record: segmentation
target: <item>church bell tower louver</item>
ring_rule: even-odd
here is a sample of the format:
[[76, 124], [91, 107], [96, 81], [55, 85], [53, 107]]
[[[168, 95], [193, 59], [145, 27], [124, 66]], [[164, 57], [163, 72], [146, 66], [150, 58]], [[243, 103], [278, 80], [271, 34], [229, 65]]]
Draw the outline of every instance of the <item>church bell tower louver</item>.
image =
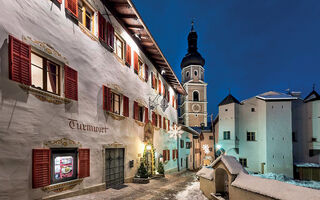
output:
[[188, 94], [187, 96], [182, 96], [180, 100], [180, 122], [187, 126], [194, 127], [200, 127], [203, 122], [206, 127], [207, 125], [207, 83], [204, 82], [204, 67], [205, 61], [197, 50], [197, 43], [198, 37], [196, 32], [194, 28], [194, 23], [192, 22], [191, 30], [188, 36], [188, 51], [182, 60], [181, 64], [182, 74], [182, 83], [184, 88]]

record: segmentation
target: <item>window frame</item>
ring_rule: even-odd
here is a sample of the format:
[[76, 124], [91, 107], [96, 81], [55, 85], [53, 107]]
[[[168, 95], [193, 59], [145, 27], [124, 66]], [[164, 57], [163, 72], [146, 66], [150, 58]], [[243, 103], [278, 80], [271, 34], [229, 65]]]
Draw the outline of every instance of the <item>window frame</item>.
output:
[[[198, 102], [200, 101], [200, 95], [199, 91], [195, 90], [194, 90], [192, 94], [192, 100]], [[195, 98], [195, 94], [197, 94], [197, 99]]]
[[[116, 32], [114, 34], [114, 52], [117, 57], [123, 61], [125, 61], [125, 48], [126, 44], [124, 39]], [[117, 41], [120, 41], [122, 44], [121, 52], [121, 56], [120, 58], [118, 54]]]
[[239, 162], [243, 167], [247, 167], [247, 158], [239, 158]]
[[[77, 4], [78, 4], [78, 23], [79, 23], [88, 31], [93, 34], [95, 33], [95, 25], [94, 27], [95, 22], [95, 18], [96, 10], [85, 0], [78, 0]], [[86, 19], [87, 13], [86, 15], [87, 9], [90, 9], [92, 11], [91, 22], [91, 28], [89, 29], [87, 28]], [[82, 7], [79, 5], [81, 1], [82, 5], [83, 3]], [[79, 21], [79, 19], [81, 16], [81, 21]], [[80, 9], [81, 11], [80, 13], [79, 11]]]
[[[56, 62], [48, 56], [43, 53], [41, 53], [32, 49], [31, 50], [30, 62], [31, 64], [31, 87], [54, 95], [61, 96], [62, 92], [62, 87], [61, 89], [62, 81], [62, 66]], [[42, 84], [42, 88], [41, 88], [34, 86], [32, 80], [33, 80], [32, 71], [33, 67], [35, 67], [39, 68], [40, 67], [32, 63], [32, 54], [33, 54], [41, 58], [42, 60]], [[57, 66], [58, 70], [57, 76], [58, 78], [58, 82], [56, 86], [57, 88], [55, 89], [59, 92], [55, 93], [50, 91], [48, 91], [48, 72], [48, 68], [47, 68], [49, 63], [51, 63]]]
[[[223, 131], [223, 139], [226, 140], [230, 140], [231, 138], [231, 132], [229, 131]], [[226, 136], [226, 134], [227, 134], [227, 135]], [[227, 136], [229, 137], [226, 137]]]
[[[117, 93], [112, 90], [110, 91], [111, 99], [111, 107], [110, 112], [115, 113], [113, 114], [121, 115], [121, 107], [123, 102], [122, 101], [122, 97], [121, 99], [122, 95], [118, 93]], [[115, 112], [115, 100], [114, 102], [115, 96], [118, 96], [119, 98], [118, 107], [119, 105], [119, 113]]]
[[247, 141], [256, 141], [256, 132], [251, 131], [247, 131]]

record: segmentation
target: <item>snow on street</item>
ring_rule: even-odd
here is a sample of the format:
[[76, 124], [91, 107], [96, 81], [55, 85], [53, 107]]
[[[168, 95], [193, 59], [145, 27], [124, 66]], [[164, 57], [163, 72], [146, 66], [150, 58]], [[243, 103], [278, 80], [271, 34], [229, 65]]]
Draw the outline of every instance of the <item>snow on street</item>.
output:
[[68, 198], [67, 200], [113, 200], [123, 200], [133, 199], [142, 200], [175, 200], [173, 199], [182, 200], [207, 200], [202, 194], [200, 190], [200, 184], [195, 178], [195, 172], [187, 172], [168, 174], [165, 178], [157, 179], [151, 179], [149, 184], [142, 184], [126, 183], [123, 188], [119, 189], [108, 189], [104, 191]]

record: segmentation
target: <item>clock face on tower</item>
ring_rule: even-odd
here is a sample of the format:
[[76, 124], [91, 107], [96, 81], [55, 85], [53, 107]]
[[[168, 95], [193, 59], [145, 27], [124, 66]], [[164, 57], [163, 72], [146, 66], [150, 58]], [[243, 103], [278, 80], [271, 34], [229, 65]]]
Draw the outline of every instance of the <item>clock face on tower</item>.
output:
[[195, 112], [200, 112], [201, 106], [199, 104], [195, 104], [193, 105], [192, 106], [192, 111]]

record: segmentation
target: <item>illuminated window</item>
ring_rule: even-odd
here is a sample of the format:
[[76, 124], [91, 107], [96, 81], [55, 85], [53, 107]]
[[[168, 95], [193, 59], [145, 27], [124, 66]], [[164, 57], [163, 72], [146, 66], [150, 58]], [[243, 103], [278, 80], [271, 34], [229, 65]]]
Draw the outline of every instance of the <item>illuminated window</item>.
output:
[[114, 49], [116, 55], [121, 59], [123, 60], [124, 58], [124, 42], [119, 36], [115, 34], [115, 46], [114, 44], [115, 49], [115, 51]]
[[77, 149], [52, 149], [51, 151], [52, 153], [51, 158], [52, 156], [51, 169], [51, 183], [56, 183], [68, 181], [77, 178], [77, 168], [78, 164], [77, 159]]
[[120, 95], [119, 95], [115, 93], [111, 93], [111, 112], [118, 114], [120, 114]]
[[32, 87], [34, 87], [52, 93], [59, 95], [60, 95], [60, 65], [56, 64], [53, 62], [41, 56], [34, 53], [31, 53], [31, 73]]
[[94, 12], [85, 1], [78, 0], [78, 21], [90, 31], [93, 33], [94, 21]]

